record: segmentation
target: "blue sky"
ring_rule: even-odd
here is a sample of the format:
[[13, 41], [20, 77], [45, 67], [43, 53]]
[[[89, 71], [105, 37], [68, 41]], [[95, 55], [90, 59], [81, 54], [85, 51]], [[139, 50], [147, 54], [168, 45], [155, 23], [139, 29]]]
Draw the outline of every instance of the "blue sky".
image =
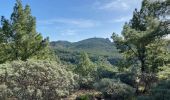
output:
[[[32, 15], [36, 17], [37, 23], [37, 31], [41, 33], [45, 37], [49, 36], [51, 41], [61, 40], [65, 40], [73, 42], [89, 38], [96, 37], [110, 38], [113, 32], [115, 32], [119, 34], [121, 33], [122, 27], [126, 21], [129, 21], [135, 8], [140, 8], [141, 2], [143, 0], [22, 0], [24, 6], [26, 4], [30, 5], [32, 11]], [[4, 16], [7, 18], [9, 18], [14, 6], [15, 0], [0, 0], [0, 16]]]

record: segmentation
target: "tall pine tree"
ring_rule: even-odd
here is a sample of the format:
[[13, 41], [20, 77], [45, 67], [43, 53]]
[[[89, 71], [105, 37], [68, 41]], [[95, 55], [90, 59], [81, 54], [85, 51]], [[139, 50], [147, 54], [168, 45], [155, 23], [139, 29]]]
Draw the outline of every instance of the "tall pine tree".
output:
[[[0, 35], [1, 37], [0, 41], [2, 46], [1, 47], [1, 48], [3, 52], [6, 56], [4, 59], [4, 57], [0, 59], [2, 63], [3, 62], [7, 60], [23, 60], [23, 61], [27, 60], [27, 59], [39, 54], [47, 47], [49, 39], [43, 39], [42, 35], [36, 31], [36, 21], [35, 17], [32, 16], [31, 13], [30, 7], [27, 5], [24, 7], [23, 8], [21, 0], [17, 0], [12, 14], [10, 20], [8, 20], [3, 17], [1, 18], [1, 22], [2, 26]], [[4, 56], [3, 54], [2, 56]]]
[[84, 52], [83, 51], [80, 55], [77, 67], [75, 70], [75, 72], [76, 72], [82, 76], [86, 77], [87, 76], [91, 75], [94, 70], [95, 70], [95, 66], [94, 65], [90, 60], [88, 54]]
[[149, 0], [143, 0], [141, 10], [137, 12], [137, 9], [135, 9], [132, 20], [128, 23], [125, 24], [122, 33], [123, 38], [114, 33], [112, 36], [112, 38], [114, 41], [117, 47], [125, 56], [126, 60], [131, 64], [128, 65], [139, 66], [140, 66], [141, 70], [142, 73], [155, 72], [153, 73], [157, 72], [158, 68], [159, 67], [163, 66], [166, 62], [168, 58], [167, 57], [168, 52], [167, 51], [167, 44], [168, 44], [167, 40], [163, 39], [163, 37], [169, 34], [169, 24], [166, 22], [169, 21], [165, 19], [165, 12], [167, 11], [167, 7], [168, 5], [166, 1], [165, 2], [155, 1], [157, 2], [152, 2]]

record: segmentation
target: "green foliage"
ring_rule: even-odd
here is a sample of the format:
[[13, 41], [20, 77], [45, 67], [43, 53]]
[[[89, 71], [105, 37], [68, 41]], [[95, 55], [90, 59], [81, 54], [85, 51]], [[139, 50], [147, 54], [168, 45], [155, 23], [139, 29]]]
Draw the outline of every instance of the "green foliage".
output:
[[114, 45], [109, 39], [97, 38], [91, 38], [89, 39], [83, 40], [75, 43], [73, 47], [72, 48], [76, 50], [78, 49], [80, 51], [84, 51], [90, 54], [97, 55], [109, 55], [116, 56], [118, 54], [117, 51], [117, 50]]
[[145, 96], [140, 96], [139, 95], [138, 100], [169, 100], [170, 98], [170, 94], [169, 96], [170, 92], [170, 80], [162, 80], [164, 81], [160, 81], [157, 85], [158, 86], [154, 86], [151, 90], [150, 92], [147, 96], [143, 95]]
[[139, 96], [138, 95], [137, 100], [151, 100], [150, 96]]
[[120, 80], [122, 82], [132, 87], [135, 87], [136, 83], [136, 75], [132, 73], [117, 73], [115, 76], [115, 78]]
[[54, 49], [53, 47], [55, 54], [55, 56], [56, 54], [61, 61], [61, 63], [68, 65], [72, 64], [70, 65], [76, 65], [78, 60], [78, 57], [76, 56], [81, 55], [77, 52], [73, 52], [68, 50], [62, 49]]
[[[144, 0], [140, 11], [135, 10], [133, 16], [132, 20], [128, 23], [125, 24], [123, 29], [122, 34], [123, 37], [120, 37], [114, 33], [112, 36], [112, 38], [114, 41], [117, 47], [120, 51], [120, 52], [124, 54], [125, 59], [132, 65], [130, 66], [140, 66], [141, 70], [141, 72], [157, 72], [158, 68], [159, 67], [163, 66], [163, 65], [167, 59], [167, 49], [165, 49], [167, 46], [167, 41], [161, 38], [164, 36], [168, 34], [169, 34], [168, 23], [167, 25], [166, 21], [163, 21], [158, 17], [162, 16], [162, 8], [165, 6], [164, 3], [155, 2], [151, 3], [147, 0]], [[160, 44], [161, 42], [161, 46]]]
[[106, 66], [98, 66], [97, 69], [97, 75], [98, 79], [106, 78], [110, 78], [114, 77], [114, 76], [116, 72], [115, 68], [113, 68], [111, 69], [110, 67]]
[[88, 94], [84, 95], [82, 95], [76, 98], [76, 100], [93, 100], [93, 96]]
[[[43, 38], [40, 33], [36, 32], [36, 22], [35, 17], [32, 17], [30, 8], [27, 4], [24, 8], [20, 0], [17, 0], [12, 14], [10, 20], [6, 19], [3, 16], [1, 19], [1, 23], [2, 27], [0, 33], [1, 38], [0, 39], [1, 52], [0, 53], [0, 63], [2, 63], [6, 61], [19, 60], [23, 60], [25, 61], [30, 58], [34, 56], [39, 54], [41, 52], [47, 47], [49, 39], [48, 38], [44, 39]], [[40, 54], [44, 57], [43, 53]]]
[[[150, 89], [151, 85], [157, 81], [157, 78], [155, 73], [157, 73], [163, 78], [167, 78], [168, 76], [166, 69], [168, 70], [168, 68], [162, 66], [166, 66], [169, 62], [169, 53], [168, 49], [169, 41], [163, 37], [166, 36], [170, 33], [169, 30], [169, 20], [164, 17], [169, 15], [165, 12], [168, 12], [169, 4], [165, 1], [157, 1], [143, 0], [141, 8], [139, 12], [136, 8], [133, 14], [133, 18], [131, 19], [129, 23], [125, 23], [122, 33], [122, 36], [118, 36], [117, 34], [113, 33], [112, 38], [113, 39], [116, 46], [119, 50], [124, 56], [125, 61], [121, 63], [120, 71], [122, 71], [123, 67], [131, 69], [131, 72], [134, 73], [136, 72], [136, 75], [139, 74], [139, 77], [137, 77], [137, 80], [139, 80], [138, 84], [136, 84], [137, 91], [136, 92], [138, 95], [140, 89], [138, 88], [142, 87], [143, 93], [148, 91]], [[124, 81], [126, 78], [123, 80], [126, 84], [128, 82], [133, 83], [128, 80]], [[161, 68], [162, 72], [159, 72]], [[140, 72], [139, 70], [140, 67]]]
[[118, 72], [117, 67], [115, 67], [112, 65], [111, 65], [109, 61], [108, 62], [106, 58], [99, 57], [97, 60], [96, 62], [95, 60], [95, 63], [97, 67], [97, 75], [98, 79], [107, 78], [111, 78], [116, 74], [114, 73]]
[[96, 88], [96, 89], [100, 91], [104, 94], [105, 98], [107, 98], [115, 100], [126, 100], [124, 99], [128, 100], [131, 100], [133, 97], [135, 92], [133, 88], [128, 85], [125, 84], [117, 80], [111, 79], [105, 79], [107, 78], [103, 79], [99, 82], [94, 84], [94, 85]]
[[[109, 77], [113, 74], [112, 71], [112, 65], [116, 64], [119, 59], [119, 57], [113, 55], [115, 54], [118, 55], [117, 51], [114, 46], [109, 40], [101, 38], [92, 38], [90, 39], [84, 40], [77, 42], [73, 43], [65, 41], [63, 41], [51, 42], [50, 44], [54, 50], [55, 53], [59, 58], [62, 64], [64, 64], [68, 66], [69, 68], [74, 69], [78, 65], [80, 56], [81, 56], [81, 51], [86, 52], [88, 53], [89, 57], [90, 60], [96, 65], [98, 70], [103, 70], [103, 72], [98, 71], [99, 73], [97, 74], [101, 74], [101, 77], [107, 76]], [[104, 61], [100, 62], [99, 59], [102, 58], [106, 61]], [[98, 53], [95, 52], [99, 50], [100, 50]], [[108, 52], [107, 53], [107, 54], [102, 51]], [[103, 47], [103, 49], [101, 50], [101, 47]], [[104, 66], [107, 68], [102, 68]], [[97, 45], [92, 45], [92, 44], [96, 44]], [[84, 46], [85, 44], [85, 48]], [[89, 44], [89, 48], [88, 46]], [[110, 48], [109, 46], [110, 44]], [[106, 46], [104, 47], [102, 46]], [[112, 47], [113, 45], [113, 49]], [[94, 49], [95, 47], [95, 51]], [[115, 53], [113, 54], [111, 53]], [[80, 49], [81, 48], [83, 49]], [[72, 67], [69, 67], [70, 66]]]
[[77, 66], [74, 71], [76, 73], [81, 76], [80, 77], [79, 83], [81, 88], [91, 88], [94, 80], [95, 78], [96, 67], [95, 66], [90, 60], [88, 56], [85, 52], [82, 52], [79, 58], [79, 61]]
[[147, 70], [150, 72], [159, 72], [159, 68], [165, 66], [166, 66], [166, 62], [170, 59], [168, 56], [169, 53], [167, 49], [168, 41], [166, 40], [161, 39], [159, 40], [154, 41], [154, 43], [152, 43], [147, 46], [147, 61], [146, 59], [147, 66]]
[[119, 56], [118, 52], [117, 51], [117, 50], [114, 45], [109, 39], [99, 38], [91, 38], [77, 42], [73, 42], [73, 43], [65, 41], [60, 41], [52, 42], [50, 43], [52, 47], [56, 49], [57, 50], [67, 50], [73, 52], [73, 51], [76, 52], [87, 52], [89, 54], [93, 55], [108, 56]]
[[64, 66], [59, 65], [58, 63], [46, 61], [26, 61], [28, 62], [16, 61], [18, 62], [14, 62], [0, 65], [0, 85], [1, 83], [0, 88], [1, 98], [16, 98], [19, 100], [33, 100], [37, 99], [42, 100], [46, 100], [48, 99], [53, 100], [58, 98], [58, 99], [69, 94], [75, 89], [75, 87], [77, 84], [75, 80], [76, 79], [78, 78], [77, 75], [76, 75], [71, 72], [64, 69]]
[[151, 96], [152, 100], [169, 100], [170, 98], [170, 94], [169, 96], [170, 92], [170, 80], [164, 80], [166, 81], [161, 81], [155, 88], [151, 89]]
[[92, 74], [93, 71], [95, 71], [95, 66], [94, 65], [90, 60], [87, 54], [88, 53], [82, 52], [79, 58], [78, 64], [76, 70], [75, 68], [75, 72], [79, 73], [81, 76], [90, 76], [88, 75]]
[[[30, 7], [27, 5], [23, 8], [21, 0], [16, 0], [13, 12], [9, 20], [2, 16], [0, 30], [0, 63], [5, 63], [0, 65], [0, 99], [5, 100], [13, 99], [22, 100], [49, 100], [60, 99], [67, 96], [80, 86], [80, 88], [87, 89], [95, 89], [103, 93], [103, 94], [106, 99], [117, 100], [133, 100], [135, 95], [135, 87], [137, 95], [140, 86], [144, 87], [144, 90], [149, 90], [144, 94], [136, 98], [140, 100], [169, 100], [170, 86], [170, 81], [168, 80], [170, 76], [170, 69], [169, 65], [170, 59], [169, 46], [169, 41], [163, 37], [169, 34], [169, 20], [165, 19], [166, 15], [169, 14], [169, 0], [160, 2], [158, 1], [152, 2], [149, 0], [143, 0], [141, 8], [139, 12], [136, 8], [133, 14], [133, 17], [130, 22], [124, 25], [121, 37], [113, 33], [112, 38], [115, 42], [111, 42], [109, 39], [97, 38], [92, 38], [73, 43], [63, 41], [53, 42], [49, 43], [49, 38], [44, 39], [36, 30], [36, 20], [31, 14]], [[77, 100], [91, 100], [95, 98], [94, 95], [86, 94], [77, 98]], [[156, 85], [157, 80], [157, 74], [160, 80], [164, 79]], [[123, 57], [118, 52], [117, 47], [123, 55]], [[60, 65], [59, 63], [61, 58], [61, 63], [68, 66]], [[51, 60], [55, 60], [58, 62], [51, 62]], [[151, 85], [156, 86], [150, 89]], [[114, 67], [116, 63], [119, 67]]]
[[159, 70], [161, 70], [158, 74], [159, 79], [161, 80], [170, 78], [170, 64], [166, 66], [164, 66]]

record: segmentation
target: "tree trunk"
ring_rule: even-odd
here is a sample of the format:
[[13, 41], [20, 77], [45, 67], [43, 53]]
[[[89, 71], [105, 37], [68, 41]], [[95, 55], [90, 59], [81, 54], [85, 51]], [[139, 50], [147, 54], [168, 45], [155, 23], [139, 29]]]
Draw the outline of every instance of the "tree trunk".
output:
[[145, 56], [146, 50], [146, 49], [144, 45], [144, 44], [139, 48], [138, 52], [139, 56], [139, 59], [141, 63], [141, 72], [144, 73], [146, 72], [146, 63], [145, 65], [146, 61], [145, 63], [146, 54]]
[[145, 71], [145, 62], [144, 58], [141, 58], [141, 72], [144, 73], [145, 73], [146, 69]]

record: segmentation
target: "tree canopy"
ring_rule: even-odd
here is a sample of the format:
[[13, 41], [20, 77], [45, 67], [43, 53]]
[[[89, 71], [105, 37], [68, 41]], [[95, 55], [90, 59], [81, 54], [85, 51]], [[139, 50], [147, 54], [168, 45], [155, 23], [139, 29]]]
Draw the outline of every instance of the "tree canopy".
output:
[[166, 14], [162, 12], [166, 12], [168, 8], [167, 9], [168, 2], [162, 2], [158, 1], [154, 2], [150, 2], [149, 0], [144, 0], [142, 3], [142, 7], [140, 11], [139, 12], [136, 8], [133, 14], [133, 17], [129, 23], [125, 23], [122, 33], [122, 36], [118, 36], [117, 34], [113, 33], [112, 38], [117, 46], [118, 49], [124, 54], [126, 59], [129, 61], [130, 65], [139, 66], [141, 66], [141, 72], [156, 72], [158, 67], [163, 66], [167, 60], [167, 53], [168, 55], [167, 49], [168, 41], [163, 38], [165, 36], [169, 34], [169, 24], [167, 19], [165, 18]]
[[0, 57], [1, 55], [0, 61], [1, 63], [6, 61], [9, 60], [9, 61], [16, 60], [24, 60], [24, 61], [36, 55], [45, 48], [47, 47], [49, 39], [47, 38], [43, 39], [42, 35], [36, 31], [36, 19], [31, 14], [31, 10], [29, 6], [27, 4], [24, 8], [22, 5], [21, 1], [19, 0], [17, 0], [12, 13], [11, 16], [10, 20], [7, 19], [3, 16], [2, 15], [1, 21], [0, 36], [1, 37], [0, 42], [1, 48]]

